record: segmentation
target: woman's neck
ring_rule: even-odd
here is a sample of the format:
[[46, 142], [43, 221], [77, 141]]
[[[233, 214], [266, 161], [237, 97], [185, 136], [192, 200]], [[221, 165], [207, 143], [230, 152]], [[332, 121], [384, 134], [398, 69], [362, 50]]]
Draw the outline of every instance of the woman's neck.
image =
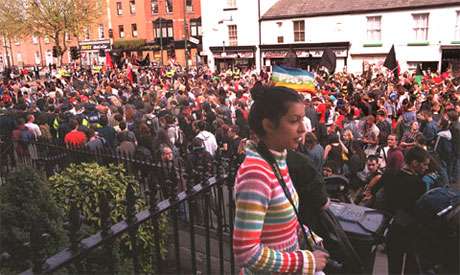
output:
[[280, 153], [284, 151], [285, 149], [285, 148], [281, 146], [275, 141], [271, 140], [268, 138], [263, 138], [259, 141], [262, 142], [266, 145], [269, 150], [274, 150], [272, 151], [280, 152]]

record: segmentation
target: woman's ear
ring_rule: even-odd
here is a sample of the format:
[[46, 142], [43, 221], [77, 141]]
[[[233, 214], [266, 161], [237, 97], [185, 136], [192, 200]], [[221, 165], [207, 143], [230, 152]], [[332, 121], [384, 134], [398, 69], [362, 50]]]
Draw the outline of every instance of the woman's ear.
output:
[[265, 118], [262, 120], [262, 124], [264, 131], [268, 134], [269, 134], [273, 132], [275, 128], [274, 125], [269, 119]]

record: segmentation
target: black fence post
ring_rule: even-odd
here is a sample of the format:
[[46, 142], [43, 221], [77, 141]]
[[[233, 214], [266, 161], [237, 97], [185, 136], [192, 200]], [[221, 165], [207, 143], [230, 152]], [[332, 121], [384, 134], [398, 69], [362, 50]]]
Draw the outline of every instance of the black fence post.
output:
[[[112, 234], [110, 227], [111, 225], [111, 208], [110, 203], [108, 200], [108, 196], [106, 192], [99, 193], [99, 204], [101, 224], [102, 227], [101, 234], [103, 238], [106, 238]], [[116, 273], [118, 268], [117, 265], [118, 265], [117, 260], [114, 254], [114, 240], [106, 243], [104, 248], [105, 252], [105, 256], [107, 257], [106, 265], [110, 274]]]
[[126, 194], [126, 202], [127, 208], [126, 206], [127, 216], [127, 222], [130, 227], [128, 232], [131, 240], [132, 250], [131, 252], [133, 261], [134, 271], [135, 275], [140, 273], [139, 257], [138, 245], [136, 237], [138, 227], [135, 225], [137, 221], [135, 214], [136, 214], [135, 203], [136, 205], [136, 196], [133, 188], [132, 183], [129, 183], [127, 187]]

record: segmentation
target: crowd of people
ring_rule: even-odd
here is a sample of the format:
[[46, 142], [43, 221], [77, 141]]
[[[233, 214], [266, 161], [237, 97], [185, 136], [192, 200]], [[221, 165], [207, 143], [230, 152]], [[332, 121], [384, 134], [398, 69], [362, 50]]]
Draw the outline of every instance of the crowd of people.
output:
[[[34, 80], [29, 77], [4, 77], [0, 89], [0, 135], [15, 142], [16, 155], [23, 156], [31, 153], [24, 145], [31, 141], [54, 142], [73, 147], [84, 147], [92, 151], [108, 148], [116, 153], [154, 161], [181, 158], [200, 152], [195, 157], [211, 160], [218, 157], [233, 158], [241, 163], [245, 157], [247, 146], [249, 155], [254, 154], [248, 141], [258, 140], [269, 125], [258, 125], [259, 129], [254, 130], [250, 110], [256, 100], [250, 91], [270, 85], [270, 73], [264, 70], [260, 72], [250, 68], [213, 72], [205, 66], [195, 67], [186, 70], [178, 65], [137, 67], [127, 63], [116, 69], [96, 71], [77, 67], [56, 70], [43, 78]], [[460, 81], [447, 73], [441, 74], [426, 72], [421, 82], [407, 72], [396, 77], [378, 66], [372, 66], [358, 76], [345, 71], [329, 74], [324, 72], [316, 73], [316, 93], [301, 93], [302, 114], [299, 118], [304, 129], [295, 139], [293, 149], [308, 156], [314, 168], [324, 176], [341, 175], [348, 179], [352, 199], [356, 203], [376, 208], [383, 208], [395, 213], [402, 209], [410, 211], [417, 198], [431, 188], [457, 182], [460, 177]], [[275, 122], [280, 118], [268, 108], [259, 115]], [[393, 244], [402, 240], [409, 233], [400, 229]], [[240, 258], [245, 264], [261, 266], [254, 259], [245, 262], [241, 253]], [[397, 255], [403, 250], [400, 243], [394, 250]], [[303, 269], [315, 269], [313, 265], [304, 264]], [[324, 255], [318, 252], [314, 255], [322, 261]], [[283, 133], [277, 133], [277, 139], [283, 139]], [[314, 256], [303, 254], [306, 260]], [[397, 272], [397, 267], [391, 265], [392, 271]], [[297, 121], [282, 122], [288, 125]], [[423, 186], [417, 183], [420, 176]]]

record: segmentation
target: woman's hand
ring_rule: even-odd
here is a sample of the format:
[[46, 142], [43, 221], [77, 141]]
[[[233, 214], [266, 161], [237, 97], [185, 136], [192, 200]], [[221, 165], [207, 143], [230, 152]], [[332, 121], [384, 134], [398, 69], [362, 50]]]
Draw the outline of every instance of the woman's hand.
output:
[[327, 263], [329, 256], [329, 254], [321, 250], [316, 250], [312, 252], [315, 259], [315, 271], [322, 271], [325, 267]]

